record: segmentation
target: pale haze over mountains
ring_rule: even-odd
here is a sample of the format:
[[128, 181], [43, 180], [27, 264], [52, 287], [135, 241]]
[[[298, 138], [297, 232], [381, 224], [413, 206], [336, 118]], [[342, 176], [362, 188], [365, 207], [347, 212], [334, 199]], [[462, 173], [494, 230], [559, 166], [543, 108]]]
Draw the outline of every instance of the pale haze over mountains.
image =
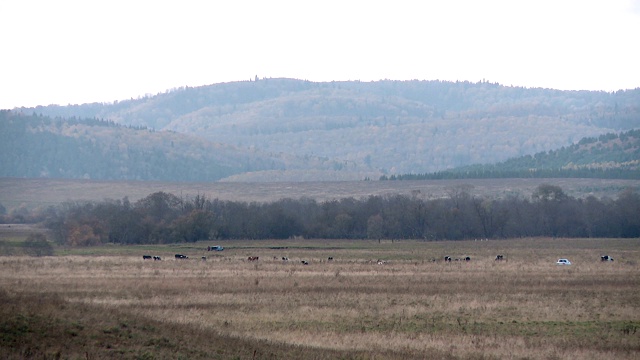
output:
[[[153, 150], [165, 154], [176, 152], [183, 156], [199, 154], [195, 157], [219, 155], [217, 162], [226, 159], [229, 168], [241, 164], [218, 178], [249, 181], [284, 180], [348, 180], [375, 179], [384, 174], [427, 173], [475, 163], [493, 163], [520, 156], [555, 149], [575, 143], [583, 138], [640, 128], [640, 89], [614, 92], [568, 91], [514, 87], [485, 82], [446, 82], [440, 81], [312, 82], [303, 80], [256, 78], [251, 81], [235, 82], [176, 89], [160, 94], [127, 101], [66, 106], [51, 106], [16, 109], [24, 113], [64, 118], [96, 118], [143, 130], [123, 129], [118, 131], [150, 131], [164, 139], [122, 137], [108, 148], [131, 151], [158, 141]], [[106, 142], [88, 126], [73, 136]], [[189, 142], [191, 148], [180, 153], [177, 147]], [[96, 178], [88, 171], [87, 177]]]

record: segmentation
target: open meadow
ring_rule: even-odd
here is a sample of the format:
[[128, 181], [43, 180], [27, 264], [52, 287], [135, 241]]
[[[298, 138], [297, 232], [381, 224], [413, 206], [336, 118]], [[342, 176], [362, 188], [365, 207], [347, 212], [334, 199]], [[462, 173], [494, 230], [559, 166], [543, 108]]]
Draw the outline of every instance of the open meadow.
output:
[[192, 197], [199, 194], [211, 199], [251, 202], [273, 202], [285, 198], [298, 199], [303, 197], [323, 201], [352, 197], [356, 199], [365, 198], [369, 196], [402, 195], [418, 196], [425, 199], [447, 197], [451, 188], [463, 186], [468, 187], [471, 195], [482, 197], [497, 198], [513, 195], [529, 198], [540, 184], [550, 184], [561, 187], [566, 194], [578, 198], [584, 198], [588, 196], [616, 198], [626, 188], [640, 189], [640, 180], [602, 179], [485, 179], [397, 181], [345, 181], [323, 182], [259, 182], [255, 183], [235, 182], [190, 183], [186, 182], [117, 181], [57, 179], [37, 178], [0, 178], [0, 202], [8, 211], [21, 207], [29, 209], [42, 208], [68, 201], [102, 201], [106, 199], [121, 199], [125, 197], [134, 202], [153, 193], [162, 191], [181, 197]]
[[[0, 357], [7, 359], [37, 358], [226, 359], [635, 359], [640, 357], [640, 243], [638, 239], [536, 239], [430, 242], [406, 241], [342, 241], [316, 240], [230, 241], [150, 246], [106, 246], [86, 248], [55, 248], [56, 257], [0, 256]], [[555, 265], [557, 258], [569, 258], [573, 264], [568, 266]], [[444, 256], [460, 259], [470, 257], [471, 261], [444, 262]], [[205, 251], [210, 245], [223, 245], [224, 251]], [[161, 261], [142, 260], [146, 254], [163, 257]], [[600, 262], [600, 255], [612, 255], [614, 262]], [[175, 253], [187, 255], [190, 259], [176, 260]], [[496, 254], [504, 255], [504, 261], [495, 261]]]

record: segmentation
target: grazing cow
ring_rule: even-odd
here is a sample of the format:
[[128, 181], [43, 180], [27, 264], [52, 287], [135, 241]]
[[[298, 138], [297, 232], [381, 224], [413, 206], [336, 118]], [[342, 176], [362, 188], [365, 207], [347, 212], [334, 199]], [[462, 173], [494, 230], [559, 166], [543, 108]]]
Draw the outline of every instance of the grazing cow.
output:
[[452, 260], [453, 259], [449, 256], [445, 256], [444, 259], [445, 262], [451, 262]]
[[328, 257], [328, 261], [332, 261], [335, 259], [332, 257]]
[[287, 257], [282, 257], [282, 261], [286, 261], [284, 262], [289, 261], [289, 258]]
[[303, 260], [300, 262], [304, 265], [309, 265], [309, 262], [305, 260]]
[[504, 260], [504, 256], [502, 255], [497, 255], [495, 259], [495, 261], [499, 261]]
[[605, 256], [601, 256], [601, 261], [613, 261], [615, 260], [611, 257], [607, 255], [603, 255]]
[[162, 260], [160, 256], [153, 256], [153, 260], [158, 261]]
[[463, 259], [468, 262], [472, 259], [468, 256]]
[[259, 257], [257, 256], [249, 256], [248, 259], [248, 261], [255, 261], [259, 260]]
[[188, 256], [180, 254], [176, 254], [175, 257], [177, 259], [188, 259]]
[[152, 259], [152, 256], [150, 255], [143, 255], [143, 260], [148, 260]]
[[201, 259], [202, 261], [206, 261], [207, 259], [207, 257], [206, 256], [202, 256]]

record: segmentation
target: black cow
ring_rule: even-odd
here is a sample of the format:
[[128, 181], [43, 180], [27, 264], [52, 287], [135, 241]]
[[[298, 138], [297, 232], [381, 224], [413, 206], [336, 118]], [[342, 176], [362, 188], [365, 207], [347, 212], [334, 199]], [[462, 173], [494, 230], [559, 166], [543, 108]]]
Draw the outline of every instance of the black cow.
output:
[[153, 256], [153, 260], [159, 261], [162, 260], [160, 256]]
[[467, 256], [468, 257], [466, 257], [463, 259], [468, 262], [472, 259], [471, 258]]
[[152, 256], [150, 255], [143, 255], [143, 260], [148, 260], [152, 259]]
[[328, 261], [332, 261], [335, 259], [332, 257], [328, 257]]
[[175, 257], [177, 259], [188, 259], [188, 256], [180, 254], [176, 254]]
[[603, 255], [605, 256], [601, 256], [601, 261], [613, 261], [615, 260], [611, 257], [607, 255]]
[[300, 262], [304, 265], [309, 265], [308, 261], [304, 260], [303, 260]]
[[445, 262], [451, 262], [452, 260], [453, 259], [449, 256], [445, 256], [444, 259]]
[[504, 256], [502, 255], [497, 255], [495, 259], [495, 261], [500, 261], [504, 259]]
[[287, 257], [282, 257], [282, 261], [289, 261], [289, 258]]

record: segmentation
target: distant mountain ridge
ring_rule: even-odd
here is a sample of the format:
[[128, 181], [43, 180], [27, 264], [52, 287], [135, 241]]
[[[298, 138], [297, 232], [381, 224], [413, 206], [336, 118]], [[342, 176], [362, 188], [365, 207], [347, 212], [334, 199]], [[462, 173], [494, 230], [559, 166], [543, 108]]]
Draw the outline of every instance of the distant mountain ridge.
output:
[[318, 180], [376, 178], [381, 175], [434, 172], [477, 163], [495, 163], [571, 145], [583, 138], [640, 128], [640, 89], [613, 92], [572, 91], [510, 87], [489, 83], [430, 81], [325, 82], [320, 83], [291, 79], [263, 79], [256, 81], [236, 82], [176, 89], [152, 96], [113, 103], [21, 108], [14, 111], [55, 117], [99, 118], [126, 126], [152, 129], [159, 133], [175, 132], [232, 149], [251, 155], [253, 166], [241, 171], [237, 168], [228, 175], [234, 180], [269, 180], [276, 173], [286, 180], [300, 180], [308, 170], [320, 171]]

